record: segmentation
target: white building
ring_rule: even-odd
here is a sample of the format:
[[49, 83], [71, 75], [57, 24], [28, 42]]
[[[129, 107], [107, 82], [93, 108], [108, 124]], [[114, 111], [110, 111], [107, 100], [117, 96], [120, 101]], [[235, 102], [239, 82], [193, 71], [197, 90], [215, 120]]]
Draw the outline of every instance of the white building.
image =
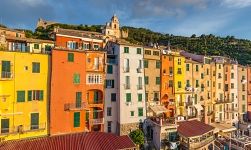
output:
[[[106, 100], [105, 105], [106, 113], [106, 117], [105, 115], [107, 121], [105, 125], [105, 131], [108, 131], [109, 123], [112, 122], [112, 127], [111, 131], [116, 133], [120, 135], [125, 135], [130, 133], [130, 131], [134, 130], [139, 128], [140, 122], [144, 123], [143, 122], [146, 118], [146, 113], [145, 90], [144, 80], [143, 57], [143, 47], [124, 42], [125, 41], [119, 41], [115, 42], [108, 42], [106, 46], [108, 55], [108, 57], [113, 55], [114, 59], [117, 63], [113, 64], [114, 69], [112, 74], [107, 76], [107, 82], [105, 94]], [[110, 98], [112, 92], [116, 93], [116, 102], [111, 102], [109, 98]], [[114, 82], [114, 89], [108, 89], [109, 82]], [[107, 110], [112, 109], [112, 116], [107, 116]], [[110, 106], [112, 108], [106, 108]], [[115, 81], [108, 81], [113, 80]]]
[[230, 78], [230, 101], [232, 101], [232, 102], [231, 106], [232, 104], [230, 111], [231, 109], [232, 115], [232, 123], [237, 123], [238, 121], [238, 106], [239, 108], [238, 99], [238, 86], [241, 86], [239, 85], [238, 84], [238, 63], [234, 61], [231, 61], [231, 65]]

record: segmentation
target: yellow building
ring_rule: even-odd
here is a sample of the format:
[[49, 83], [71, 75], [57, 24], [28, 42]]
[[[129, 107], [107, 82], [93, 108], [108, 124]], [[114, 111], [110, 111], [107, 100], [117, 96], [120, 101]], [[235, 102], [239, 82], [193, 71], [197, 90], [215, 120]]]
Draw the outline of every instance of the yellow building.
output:
[[50, 56], [47, 54], [25, 53], [24, 52], [8, 51], [9, 49], [6, 51], [0, 51], [0, 118], [0, 123], [1, 127], [0, 134], [0, 141], [4, 141], [9, 140], [26, 138], [33, 137], [44, 136], [48, 134], [47, 125], [48, 127], [48, 120], [47, 116], [48, 110], [48, 105], [49, 77], [50, 77], [49, 72], [50, 68], [49, 67]]
[[185, 117], [186, 115], [185, 105], [186, 101], [186, 87], [185, 72], [186, 74], [185, 65], [185, 57], [179, 55], [179, 53], [174, 53], [174, 88], [176, 89], [174, 89], [176, 104], [176, 116], [179, 117]]

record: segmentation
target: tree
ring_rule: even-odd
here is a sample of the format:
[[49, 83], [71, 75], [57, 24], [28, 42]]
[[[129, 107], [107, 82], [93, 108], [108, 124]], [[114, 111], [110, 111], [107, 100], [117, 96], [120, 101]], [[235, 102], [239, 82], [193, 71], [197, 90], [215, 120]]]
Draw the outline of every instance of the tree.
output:
[[142, 130], [138, 129], [133, 131], [129, 134], [129, 135], [133, 142], [138, 145], [143, 145], [144, 143], [144, 132], [143, 134]]

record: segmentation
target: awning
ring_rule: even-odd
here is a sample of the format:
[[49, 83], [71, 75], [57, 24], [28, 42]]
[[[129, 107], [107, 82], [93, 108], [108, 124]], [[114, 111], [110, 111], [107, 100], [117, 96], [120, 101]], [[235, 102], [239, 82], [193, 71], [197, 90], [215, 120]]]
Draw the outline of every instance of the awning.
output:
[[159, 114], [170, 111], [164, 107], [165, 106], [159, 105], [157, 106], [150, 106], [150, 108], [154, 113], [158, 115]]

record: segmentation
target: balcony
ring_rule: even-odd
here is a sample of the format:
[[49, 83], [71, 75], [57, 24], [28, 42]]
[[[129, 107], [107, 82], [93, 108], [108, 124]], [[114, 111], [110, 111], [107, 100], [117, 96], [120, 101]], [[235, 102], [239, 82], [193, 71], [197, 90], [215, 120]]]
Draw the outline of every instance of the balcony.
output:
[[229, 108], [225, 109], [225, 112], [238, 112], [238, 109], [236, 108]]
[[130, 70], [130, 68], [128, 67], [124, 67], [123, 70], [124, 73], [128, 73]]
[[128, 90], [129, 88], [130, 90], [130, 84], [124, 84], [124, 89]]
[[2, 71], [1, 74], [1, 80], [11, 80], [13, 77], [12, 73], [10, 72]]
[[40, 130], [45, 130], [47, 125], [46, 123], [39, 123], [41, 124], [33, 125], [23, 125], [15, 126], [12, 128], [2, 128], [0, 131], [0, 135], [16, 134], [18, 133], [20, 134], [28, 132], [32, 132]]
[[67, 111], [77, 111], [84, 110], [86, 107], [86, 103], [84, 102], [80, 103], [66, 103], [64, 106], [64, 110]]
[[137, 89], [140, 90], [144, 89], [143, 88], [143, 85], [137, 85]]
[[207, 138], [206, 139], [196, 143], [189, 143], [189, 149], [197, 149], [210, 143], [213, 141], [214, 141], [214, 137], [212, 136], [211, 136]]
[[104, 118], [99, 118], [97, 119], [92, 119], [88, 120], [91, 121], [89, 123], [93, 125], [105, 124], [104, 123]]
[[246, 79], [242, 79], [241, 82], [243, 84], [247, 83], [247, 80]]
[[191, 92], [193, 91], [193, 88], [190, 86], [186, 86], [185, 89], [186, 91]]

